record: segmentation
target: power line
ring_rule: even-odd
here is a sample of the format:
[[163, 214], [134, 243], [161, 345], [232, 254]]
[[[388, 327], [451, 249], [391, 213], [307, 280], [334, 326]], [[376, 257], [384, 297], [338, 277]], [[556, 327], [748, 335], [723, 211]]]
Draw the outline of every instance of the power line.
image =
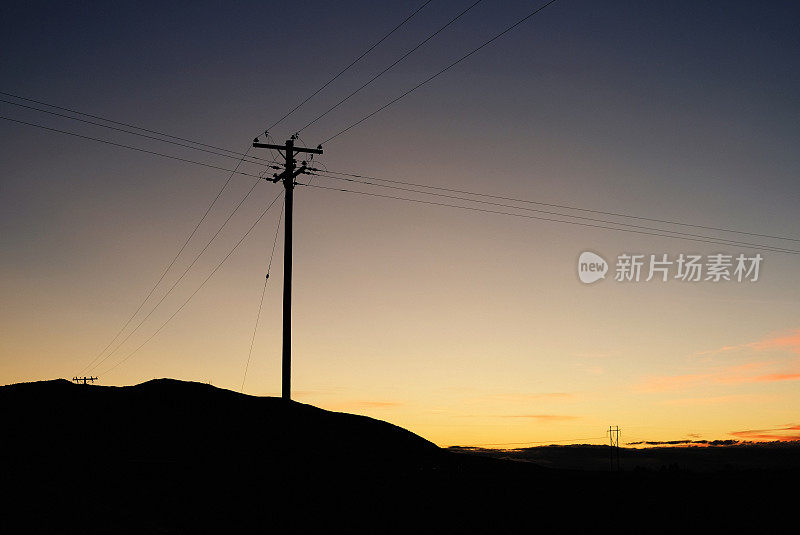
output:
[[[246, 195], [203, 249], [195, 258], [187, 269], [140, 323], [109, 353], [101, 359], [102, 355], [111, 347], [138, 314], [180, 256], [235, 174], [261, 178], [261, 176], [238, 171], [243, 162], [259, 163], [248, 158], [250, 147], [243, 153], [236, 153], [227, 149], [219, 149], [239, 155], [238, 162], [233, 170], [227, 169], [221, 167], [127, 145], [38, 124], [0, 116], [8, 121], [111, 145], [132, 150], [225, 171], [230, 173], [227, 180], [168, 266], [134, 312], [106, 346], [91, 361], [85, 368], [95, 369], [117, 351], [139, 328], [172, 291], [220, 232], [252, 191], [258, 182], [253, 185]], [[210, 153], [221, 156], [235, 157], [174, 142], [107, 125], [5, 100], [0, 101], [9, 104], [122, 132]], [[216, 148], [211, 145], [200, 143], [155, 131], [79, 112], [7, 93], [0, 92], [1, 94], [106, 121], [114, 123], [205, 146]], [[256, 160], [273, 163], [264, 159], [252, 157]]]
[[[143, 324], [155, 311], [171, 293], [194, 265], [201, 256], [221, 232], [236, 212], [242, 205], [252, 192], [259, 181], [256, 181], [247, 193], [241, 200], [212, 237], [173, 284], [154, 306], [150, 310], [147, 314], [123, 339], [114, 349], [98, 362], [88, 368], [93, 371], [117, 351]], [[169, 268], [167, 268], [158, 283], [160, 283]], [[173, 261], [178, 259], [179, 253]], [[183, 247], [186, 246], [187, 240]], [[158, 284], [153, 289], [154, 291]]]
[[301, 132], [312, 125], [355, 95], [368, 86], [373, 82], [432, 39], [464, 15], [483, 0], [477, 0], [449, 21], [395, 61], [383, 70], [374, 76], [358, 88], [339, 101], [327, 110], [312, 120], [300, 129]]
[[[403, 187], [377, 183], [316, 173], [316, 175], [337, 180], [375, 186], [451, 199], [484, 204], [501, 207], [527, 211], [594, 222], [618, 225], [627, 227], [660, 232], [668, 232], [676, 235], [708, 239], [718, 239], [729, 245], [734, 245], [750, 247], [760, 247], [765, 245], [720, 238], [699, 234], [695, 234], [654, 227], [650, 227], [601, 219], [549, 211], [534, 208], [522, 207], [512, 205], [439, 193], [422, 191]], [[800, 254], [800, 250], [796, 250], [773, 246], [767, 246], [777, 251], [796, 253]]]
[[[159, 156], [197, 165], [225, 171], [230, 173], [259, 178], [259, 175], [238, 171], [238, 166], [232, 170], [204, 163], [130, 146], [67, 131], [52, 128], [36, 124], [0, 116], [0, 119], [4, 119], [9, 121], [82, 138]], [[555, 206], [589, 212], [661, 222], [701, 228], [731, 232], [770, 238], [799, 241], [792, 238], [760, 234], [706, 226], [685, 224], [670, 221], [653, 219], [614, 213], [597, 211], [561, 205], [552, 205], [548, 203], [481, 194], [459, 190], [451, 190], [447, 188], [441, 188], [414, 184], [412, 185], [448, 191], [455, 191], [470, 194], [536, 204]], [[767, 247], [745, 244], [756, 248], [773, 251], [795, 253], [791, 250], [768, 246]], [[740, 244], [730, 240], [724, 240], [730, 243], [723, 243], [719, 240], [708, 243], [731, 244]], [[401, 182], [371, 177], [367, 178], [388, 182]], [[334, 172], [333, 173], [354, 176], [362, 176], [345, 173]], [[612, 224], [623, 225], [629, 225], [624, 223], [612, 222]], [[560, 214], [565, 217], [580, 217], [574, 216]], [[664, 229], [665, 232], [678, 233]], [[525, 209], [520, 207], [514, 208]]]
[[[261, 175], [256, 175], [244, 172], [238, 170], [250, 151], [250, 147], [243, 153], [241, 153], [241, 157], [237, 163], [233, 170], [228, 169], [213, 165], [157, 152], [144, 149], [93, 137], [65, 130], [57, 129], [34, 123], [13, 119], [8, 117], [0, 116], [0, 118], [8, 121], [38, 128], [50, 131], [73, 136], [83, 139], [90, 140], [136, 151], [159, 156], [206, 167], [221, 170], [230, 173], [227, 179], [201, 218], [180, 248], [178, 252], [161, 275], [154, 286], [150, 290], [134, 312], [105, 347], [96, 355], [84, 369], [95, 369], [119, 348], [139, 327], [141, 323], [116, 347], [105, 357], [98, 361], [102, 356], [114, 343], [138, 314], [160, 284], [166, 275], [175, 263], [181, 254], [185, 249], [189, 242], [196, 233], [199, 227], [206, 218], [234, 175], [236, 174], [253, 177], [261, 179]], [[234, 211], [228, 217], [223, 225], [214, 236], [211, 241], [216, 237], [241, 204], [241, 201]], [[156, 306], [145, 318], [145, 320], [166, 297], [171, 292], [174, 287], [174, 285]], [[256, 182], [248, 193], [245, 200], [252, 190], [258, 182]], [[28, 100], [23, 97], [19, 97], [15, 95], [11, 95], [17, 98]], [[192, 263], [193, 266], [199, 256], [199, 254]], [[49, 112], [45, 110], [36, 110], [41, 111], [53, 114], [53, 112]], [[71, 118], [79, 121], [88, 122], [80, 119]], [[21, 105], [19, 106], [35, 109], [31, 107]], [[203, 251], [210, 245], [209, 241]], [[0, 92], [0, 94], [4, 94], [9, 95], [8, 93]], [[65, 108], [60, 108], [68, 111], [72, 111]], [[256, 163], [252, 161], [246, 160], [250, 163]], [[186, 272], [178, 280], [182, 279]], [[86, 116], [96, 117], [88, 114]], [[117, 123], [121, 125], [126, 123]]]
[[[732, 245], [722, 240], [709, 240], [680, 236], [672, 234], [664, 234], [624, 228], [613, 227], [575, 221], [568, 221], [550, 218], [475, 207], [471, 207], [439, 202], [380, 194], [369, 192], [322, 186], [314, 184], [303, 184], [309, 187], [351, 193], [368, 196], [413, 202], [423, 204], [455, 208], [466, 210], [538, 220], [576, 225], [586, 227], [596, 228], [669, 238], [722, 245]], [[791, 254], [800, 254], [800, 251], [778, 249], [767, 246], [750, 246], [754, 249]], [[672, 232], [666, 230], [663, 232]]]
[[[621, 217], [628, 217], [637, 219], [698, 228], [743, 234], [761, 237], [794, 241], [800, 241], [793, 238], [733, 230], [723, 228], [689, 224], [610, 212], [606, 212], [575, 207], [514, 198], [483, 194], [467, 191], [425, 185], [341, 172], [331, 171], [333, 173], [348, 176], [367, 178], [384, 182], [405, 184], [443, 191], [450, 191], [492, 198], [570, 209], [592, 213], [597, 213]], [[234, 174], [255, 177], [260, 176], [238, 170], [241, 162], [232, 170], [204, 163], [146, 150], [70, 132], [0, 116], [0, 118], [23, 124], [117, 146], [173, 159], [185, 162], [221, 170]], [[758, 245], [730, 240], [725, 240], [726, 244], [741, 245], [764, 248]], [[765, 249], [783, 252], [793, 252], [793, 250], [769, 246]], [[671, 233], [701, 237], [703, 235], [696, 235], [663, 229], [657, 230]], [[587, 218], [566, 214], [553, 214], [563, 217], [570, 217], [594, 220], [593, 218]], [[639, 226], [616, 222], [607, 222], [612, 224], [635, 227]], [[474, 202], [485, 202], [472, 199], [459, 199]], [[363, 183], [367, 184], [385, 187], [387, 186], [379, 184]], [[522, 207], [512, 207], [517, 209], [530, 210]], [[329, 176], [328, 178], [340, 178]], [[640, 227], [647, 229], [651, 227]], [[718, 241], [724, 240], [720, 237]]]
[[175, 317], [204, 286], [217, 271], [227, 260], [252, 231], [278, 199], [284, 194], [282, 190], [264, 210], [247, 231], [236, 244], [225, 256], [200, 285], [184, 302], [159, 328], [139, 346], [128, 354], [120, 361], [105, 371], [103, 375], [107, 374], [128, 360], [151, 340]]
[[134, 312], [116, 334], [113, 338], [84, 369], [89, 369], [108, 349], [119, 337], [143, 307], [163, 280], [167, 273], [173, 266], [210, 212], [228, 185], [242, 161], [241, 159], [237, 164], [236, 168], [232, 171], [198, 222], [188, 236], [172, 260]]
[[287, 113], [270, 126], [267, 131], [272, 129], [306, 103], [333, 82], [374, 49], [412, 18], [420, 11], [429, 4], [433, 0], [428, 0], [424, 3], [399, 24], [375, 43], [338, 73]]
[[250, 177], [260, 178], [260, 176], [255, 174], [244, 172], [237, 169], [233, 170], [206, 163], [157, 152], [94, 137], [88, 136], [65, 130], [58, 129], [34, 123], [19, 120], [0, 115], [0, 119], [37, 128], [98, 142], [118, 147], [158, 156], [196, 165]]
[[[97, 115], [91, 114], [60, 106], [50, 103], [6, 92], [0, 91], [0, 95], [2, 95], [37, 104], [83, 116], [104, 121], [108, 123], [135, 129], [140, 131], [158, 135], [172, 139], [178, 140], [213, 149], [230, 153], [237, 157], [242, 157], [247, 153], [242, 153], [212, 145], [169, 134], [160, 131], [149, 129], [132, 124], [113, 120]], [[3, 101], [14, 105], [23, 106], [20, 104], [7, 101]], [[261, 159], [251, 155], [252, 158]], [[54, 112], [45, 112], [49, 114]]]
[[[119, 349], [141, 326], [166, 298], [183, 278], [228, 222], [256, 186], [258, 180], [252, 187], [202, 250], [166, 293], [150, 311], [125, 338], [104, 357], [100, 358], [115, 342], [148, 300], [182, 252], [191, 237], [188, 238], [179, 252], [140, 305], [134, 313], [110, 342], [89, 364], [88, 368], [92, 370], [96, 369]], [[132, 146], [84, 135], [69, 131], [53, 128], [38, 124], [0, 116], [0, 118], [16, 123], [39, 128], [50, 131], [73, 136], [83, 139], [95, 141], [115, 146], [185, 162], [230, 172], [229, 181], [235, 173], [262, 179], [262, 176], [238, 171], [240, 165], [245, 161], [250, 149], [243, 153], [235, 168], [231, 170], [205, 163], [169, 155]], [[163, 324], [159, 329], [133, 352], [137, 351], [163, 328]], [[203, 218], [207, 215], [214, 203], [212, 203]], [[131, 352], [123, 361], [130, 358]]]
[[252, 354], [253, 348], [261, 313], [266, 289], [269, 278], [276, 245], [282, 217], [285, 205], [282, 205], [277, 224], [269, 260], [265, 279], [260, 298], [260, 302], [250, 346], [242, 383], [240, 391], [243, 392], [245, 382]]
[[104, 124], [94, 121], [74, 117], [64, 114], [6, 100], [0, 98], [0, 102], [43, 113], [108, 129], [174, 145], [215, 155], [237, 160], [242, 159], [248, 163], [259, 164], [269, 161], [265, 159], [252, 157], [246, 154], [238, 155], [228, 154], [167, 139], [163, 139], [158, 137]]
[[[532, 200], [481, 193], [472, 191], [440, 187], [410, 182], [335, 171], [326, 169], [322, 170], [327, 173], [396, 184], [400, 184], [442, 191], [464, 194], [509, 201], [578, 211], [618, 217], [622, 217], [646, 221], [710, 230], [774, 239], [800, 242], [798, 238], [748, 232], [721, 227], [716, 227], [685, 223], [669, 220], [651, 218], [615, 212], [610, 212], [565, 205], [541, 202]], [[308, 168], [312, 171], [319, 171], [318, 169]]]
[[341, 135], [375, 115], [431, 81], [485, 47], [538, 13], [558, 0], [551, 0], [529, 14], [479, 46], [460, 58], [399, 96], [349, 126], [323, 141], [322, 145]]
[[[258, 163], [247, 159], [250, 147], [243, 153], [237, 153], [240, 157], [234, 169], [232, 170], [208, 164], [127, 145], [80, 134], [74, 132], [52, 128], [42, 125], [0, 116], [4, 120], [35, 127], [80, 138], [99, 142], [119, 147], [173, 159], [184, 162], [225, 171], [230, 173], [227, 179], [184, 242], [175, 256], [133, 313], [110, 341], [83, 369], [94, 369], [101, 364], [111, 355], [137, 330], [141, 323], [108, 355], [101, 359], [102, 355], [111, 347], [133, 320], [153, 294], [156, 289], [161, 283], [166, 275], [173, 266], [210, 212], [217, 201], [230, 182], [234, 174], [237, 174], [259, 178], [261, 176], [238, 171], [239, 167], [245, 160], [249, 163]], [[187, 145], [157, 138], [94, 122], [72, 117], [54, 112], [20, 104], [5, 100], [0, 100], [2, 102], [37, 111], [123, 132], [199, 150], [223, 156], [233, 157]], [[4, 92], [0, 92], [1, 94], [67, 111], [110, 122], [174, 138], [183, 140], [185, 139], [127, 124], [109, 120], [104, 118], [53, 105]], [[164, 300], [166, 294], [156, 306]], [[190, 140], [184, 140], [192, 143], [197, 143]], [[266, 161], [260, 157], [256, 159]], [[185, 271], [181, 278], [187, 273]], [[153, 312], [154, 308], [146, 318]], [[226, 222], [231, 218], [232, 213]], [[209, 145], [198, 143], [205, 146]], [[206, 246], [210, 245], [210, 241]]]
[[134, 328], [124, 337], [122, 341], [103, 358], [88, 369], [94, 370], [117, 351], [144, 323], [166, 299], [183, 279], [195, 264], [221, 232], [256, 187], [260, 182], [260, 180], [254, 182], [247, 194], [243, 197], [211, 238], [185, 269], [182, 274], [178, 277], [167, 291]]

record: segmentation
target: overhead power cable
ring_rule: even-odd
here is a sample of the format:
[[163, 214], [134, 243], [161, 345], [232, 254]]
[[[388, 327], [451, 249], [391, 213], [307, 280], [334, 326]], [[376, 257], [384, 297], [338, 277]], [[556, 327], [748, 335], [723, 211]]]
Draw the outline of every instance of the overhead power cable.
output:
[[[197, 141], [142, 127], [132, 124], [118, 121], [99, 116], [60, 106], [50, 103], [6, 92], [0, 91], [0, 95], [2, 95], [60, 110], [113, 124], [130, 128], [176, 140], [187, 142], [196, 145], [229, 153], [237, 157], [243, 157], [247, 153], [243, 153]], [[249, 158], [262, 159], [251, 155]], [[21, 104], [11, 103], [19, 106]], [[3, 102], [12, 103], [7, 101]]]
[[[212, 209], [230, 182], [242, 160], [229, 175], [224, 183], [186, 239], [181, 246], [176, 254], [142, 301], [136, 309], [111, 340], [83, 370], [91, 369], [95, 363], [115, 342], [141, 310], [165, 277], [168, 271], [172, 268]], [[87, 372], [81, 371], [80, 375]]]
[[429, 4], [433, 0], [428, 0], [424, 3], [390, 31], [349, 64], [337, 74], [330, 79], [324, 84], [287, 113], [267, 128], [267, 131], [271, 130], [323, 90], [347, 71], [379, 45], [418, 13]]
[[451, 25], [482, 1], [483, 0], [477, 0], [449, 21], [395, 61], [370, 79], [358, 88], [339, 101], [324, 112], [313, 119], [300, 129], [301, 132], [325, 116], [365, 88], [371, 84], [377, 79], [387, 72]]
[[268, 161], [268, 160], [251, 156], [229, 154], [167, 139], [105, 124], [48, 110], [6, 100], [0, 98], [0, 103], [4, 103], [50, 115], [84, 123], [116, 131], [182, 147], [215, 155], [237, 160], [242, 159], [248, 163], [261, 164]]
[[88, 371], [92, 371], [98, 368], [102, 363], [119, 350], [122, 345], [133, 335], [166, 299], [183, 279], [199, 259], [205, 252], [226, 226], [233, 216], [239, 209], [260, 182], [260, 180], [254, 182], [246, 194], [229, 214], [225, 220], [212, 237], [207, 242], [200, 252], [194, 258], [177, 279], [173, 283], [167, 291], [142, 319], [138, 323], [107, 355], [94, 365], [90, 367]]
[[544, 206], [612, 216], [629, 218], [646, 221], [711, 230], [781, 240], [800, 242], [798, 238], [742, 231], [728, 228], [699, 225], [669, 220], [651, 218], [616, 212], [610, 212], [584, 208], [574, 206], [541, 202], [528, 199], [509, 197], [464, 190], [434, 186], [412, 182], [382, 178], [365, 175], [333, 171], [327, 169], [321, 170], [313, 168], [308, 169], [312, 171], [322, 171], [333, 174], [378, 181], [424, 188], [429, 189], [477, 196], [501, 200]]
[[[118, 349], [139, 327], [147, 317], [116, 347], [107, 355], [97, 362], [116, 341], [142, 309], [178, 259], [235, 174], [260, 178], [262, 176], [239, 171], [242, 162], [259, 164], [263, 162], [270, 164], [275, 162], [258, 157], [249, 157], [250, 145], [244, 153], [240, 153], [187, 139], [94, 115], [5, 92], [0, 92], [3, 95], [84, 116], [173, 139], [230, 153], [230, 155], [145, 134], [51, 111], [6, 100], [0, 101], [12, 105], [125, 133], [230, 158], [239, 159], [233, 170], [209, 164], [94, 137], [7, 117], [0, 116], [4, 120], [114, 146], [220, 170], [231, 173], [226, 181], [170, 263], [133, 313], [111, 340], [92, 360], [85, 368], [95, 369]], [[165, 295], [150, 313], [164, 301]], [[223, 226], [223, 228], [233, 214], [231, 213]], [[175, 286], [174, 284], [167, 293], [167, 296]], [[219, 234], [221, 227], [212, 240]], [[179, 279], [186, 275], [185, 271]], [[203, 251], [209, 246], [209, 241]], [[240, 203], [234, 211], [238, 210]], [[196, 262], [198, 255], [192, 263]]]
[[[596, 228], [677, 239], [697, 242], [710, 243], [721, 245], [732, 245], [722, 240], [708, 240], [677, 235], [651, 232], [640, 230], [607, 226], [575, 221], [570, 221], [543, 217], [468, 206], [458, 205], [440, 202], [387, 195], [369, 192], [359, 191], [342, 188], [328, 187], [315, 184], [302, 184], [310, 187], [334, 191], [338, 191], [367, 196], [405, 201], [436, 206], [440, 206], [487, 213], [537, 220], [568, 224], [586, 227]], [[753, 249], [790, 254], [800, 254], [800, 251], [778, 249], [767, 246], [748, 246]]]
[[38, 124], [0, 116], [2, 119], [12, 122], [115, 146], [220, 170], [230, 173], [225, 182], [166, 268], [128, 319], [104, 348], [83, 369], [91, 369], [95, 364], [116, 341], [141, 310], [176, 262], [228, 185], [234, 174], [259, 178], [259, 175], [238, 171], [241, 164], [246, 161], [250, 163], [274, 163], [259, 157], [248, 157], [250, 146], [243, 154], [225, 149], [125, 123], [111, 120], [100, 116], [88, 114], [67, 108], [5, 92], [0, 92], [3, 95], [81, 115], [174, 139], [229, 152], [235, 156], [220, 153], [156, 137], [66, 115], [6, 100], [0, 101], [8, 104], [118, 131], [209, 153], [232, 158], [239, 156], [237, 164], [233, 170], [205, 163], [178, 157], [93, 137], [65, 130], [57, 129]]
[[[627, 217], [636, 219], [703, 229], [721, 231], [774, 239], [793, 241], [800, 241], [795, 238], [742, 231], [718, 227], [691, 224], [612, 212], [607, 212], [576, 207], [515, 198], [492, 195], [448, 188], [443, 188], [394, 180], [334, 171], [328, 172], [346, 176], [361, 177], [385, 182], [406, 184], [430, 189], [455, 192], [486, 197], [541, 205], [621, 217]], [[212, 165], [126, 145], [82, 135], [73, 132], [50, 128], [45, 126], [0, 116], [0, 119], [4, 119], [9, 121], [95, 141], [176, 160], [221, 170], [234, 174], [253, 177], [259, 177], [259, 175], [238, 171], [239, 164], [233, 170]]]
[[261, 178], [256, 174], [238, 171], [238, 166], [233, 170], [215, 165], [188, 159], [153, 151], [85, 135], [65, 130], [58, 129], [34, 123], [18, 120], [0, 115], [0, 119], [49, 131], [59, 133], [106, 144], [118, 147], [158, 156], [196, 165], [240, 175]]
[[279, 215], [267, 269], [261, 294], [259, 306], [247, 359], [240, 391], [243, 392], [245, 382], [250, 363], [257, 331], [263, 306], [265, 293], [271, 270], [271, 267], [274, 255], [278, 237], [278, 235], [285, 206], [285, 204], [283, 204]]
[[520, 210], [548, 215], [570, 218], [600, 223], [617, 225], [632, 228], [662, 232], [668, 232], [676, 235], [708, 239], [719, 239], [729, 245], [734, 245], [750, 247], [757, 247], [768, 246], [777, 251], [796, 253], [800, 253], [800, 251], [775, 246], [745, 242], [712, 236], [682, 232], [669, 229], [639, 225], [557, 212], [508, 204], [441, 193], [420, 190], [411, 188], [378, 183], [350, 178], [338, 177], [319, 173], [315, 175], [337, 180], [374, 186], [450, 199]]
[[181, 305], [167, 320], [162, 323], [160, 327], [143, 342], [126, 356], [104, 372], [103, 375], [106, 375], [127, 361], [158, 334], [191, 300], [203, 287], [236, 250], [275, 203], [285, 192], [281, 191], [264, 210], [247, 231], [230, 251], [225, 256], [199, 286]]
[[490, 44], [543, 10], [558, 0], [551, 0], [540, 7], [479, 46], [423, 81], [359, 120], [323, 141], [322, 145], [327, 143], [377, 114], [428, 83]]

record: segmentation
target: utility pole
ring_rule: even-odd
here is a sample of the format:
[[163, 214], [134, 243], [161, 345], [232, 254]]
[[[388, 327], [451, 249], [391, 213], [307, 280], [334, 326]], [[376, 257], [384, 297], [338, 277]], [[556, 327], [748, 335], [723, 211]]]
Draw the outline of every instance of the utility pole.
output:
[[610, 439], [610, 466], [612, 473], [614, 470], [614, 454], [616, 449], [616, 469], [618, 473], [620, 471], [619, 448], [619, 440], [620, 430], [619, 426], [610, 426], [608, 431]]
[[272, 182], [282, 181], [285, 188], [285, 202], [284, 215], [285, 221], [283, 303], [282, 375], [282, 399], [289, 402], [291, 398], [291, 296], [292, 270], [292, 235], [293, 195], [295, 179], [299, 174], [306, 173], [306, 162], [304, 161], [299, 169], [295, 170], [296, 162], [294, 158], [296, 153], [324, 154], [320, 145], [315, 149], [294, 146], [294, 135], [283, 145], [277, 145], [262, 143], [256, 137], [253, 142], [253, 147], [260, 148], [274, 149], [279, 151], [284, 150], [285, 163], [283, 173], [273, 175]]
[[78, 384], [82, 384], [86, 385], [88, 381], [89, 382], [95, 383], [93, 382], [99, 378], [95, 377], [87, 377], [83, 376], [85, 377], [75, 377], [74, 376], [73, 381]]

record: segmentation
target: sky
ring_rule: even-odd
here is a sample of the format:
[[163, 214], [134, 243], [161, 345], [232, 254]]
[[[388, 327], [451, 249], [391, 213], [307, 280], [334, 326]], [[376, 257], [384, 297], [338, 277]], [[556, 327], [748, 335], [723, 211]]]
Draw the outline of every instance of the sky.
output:
[[[190, 140], [234, 152], [248, 151], [255, 135], [278, 144], [299, 132], [298, 144], [325, 149], [310, 165], [333, 172], [295, 190], [293, 288], [293, 399], [328, 409], [363, 414], [398, 424], [442, 446], [566, 442], [606, 443], [609, 425], [620, 425], [623, 442], [698, 439], [783, 440], [800, 437], [800, 292], [798, 288], [800, 203], [800, 9], [794, 2], [660, 2], [559, 0], [416, 90], [344, 133], [335, 135], [433, 75], [537, 9], [543, 2], [483, 0], [338, 108], [306, 126], [475, 2], [434, 0], [287, 118], [277, 122], [425, 3], [420, 1], [338, 2], [3, 3], [0, 35], [0, 384], [93, 374], [104, 385], [130, 385], [161, 376], [203, 382], [255, 395], [280, 395], [282, 228], [276, 235], [282, 197], [214, 272], [283, 187], [254, 177], [266, 171], [264, 160], [243, 162], [230, 158], [44, 113], [30, 107], [106, 124], [107, 119]], [[588, 251], [606, 263], [605, 279], [582, 283], [577, 259]], [[700, 256], [701, 281], [676, 279], [679, 256]], [[615, 280], [624, 255], [643, 255], [640, 280]], [[351, 174], [514, 199], [471, 196], [387, 182], [344, 182]], [[151, 296], [119, 337], [115, 337], [152, 289], [219, 192], [223, 191]], [[714, 255], [730, 255], [729, 280], [705, 280]], [[761, 254], [758, 273], [736, 280], [736, 258], [752, 259]], [[648, 279], [650, 262], [667, 254], [668, 273]], [[249, 155], [272, 160], [277, 153], [253, 148]], [[78, 116], [47, 104], [96, 116]], [[264, 282], [274, 242], [270, 278]]]

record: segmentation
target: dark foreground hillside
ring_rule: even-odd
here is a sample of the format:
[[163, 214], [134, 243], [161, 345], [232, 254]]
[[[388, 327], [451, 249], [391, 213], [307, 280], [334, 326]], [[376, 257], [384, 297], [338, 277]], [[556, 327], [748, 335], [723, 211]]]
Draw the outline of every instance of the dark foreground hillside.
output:
[[[778, 472], [787, 470], [800, 472], [800, 441], [776, 442], [742, 442], [732, 441], [705, 441], [701, 444], [682, 445], [678, 447], [621, 448], [615, 453], [614, 462], [623, 471], [646, 472], [650, 471], [696, 473], [739, 472], [744, 473], [758, 471]], [[543, 467], [574, 470], [597, 471], [610, 470], [609, 446], [583, 445], [539, 446], [509, 450], [496, 450], [476, 448], [450, 447], [450, 451], [502, 459], [531, 462]]]
[[77, 385], [61, 380], [0, 387], [0, 454], [3, 498], [0, 525], [1, 533], [388, 533], [485, 533], [553, 531], [647, 533], [770, 530], [789, 517], [797, 501], [783, 488], [797, 488], [797, 469], [758, 469], [702, 473], [637, 471], [617, 474], [588, 470], [556, 470], [525, 461], [501, 459], [443, 450], [404, 429], [370, 418], [326, 411], [300, 403], [243, 395], [201, 384], [163, 379], [123, 388]]

